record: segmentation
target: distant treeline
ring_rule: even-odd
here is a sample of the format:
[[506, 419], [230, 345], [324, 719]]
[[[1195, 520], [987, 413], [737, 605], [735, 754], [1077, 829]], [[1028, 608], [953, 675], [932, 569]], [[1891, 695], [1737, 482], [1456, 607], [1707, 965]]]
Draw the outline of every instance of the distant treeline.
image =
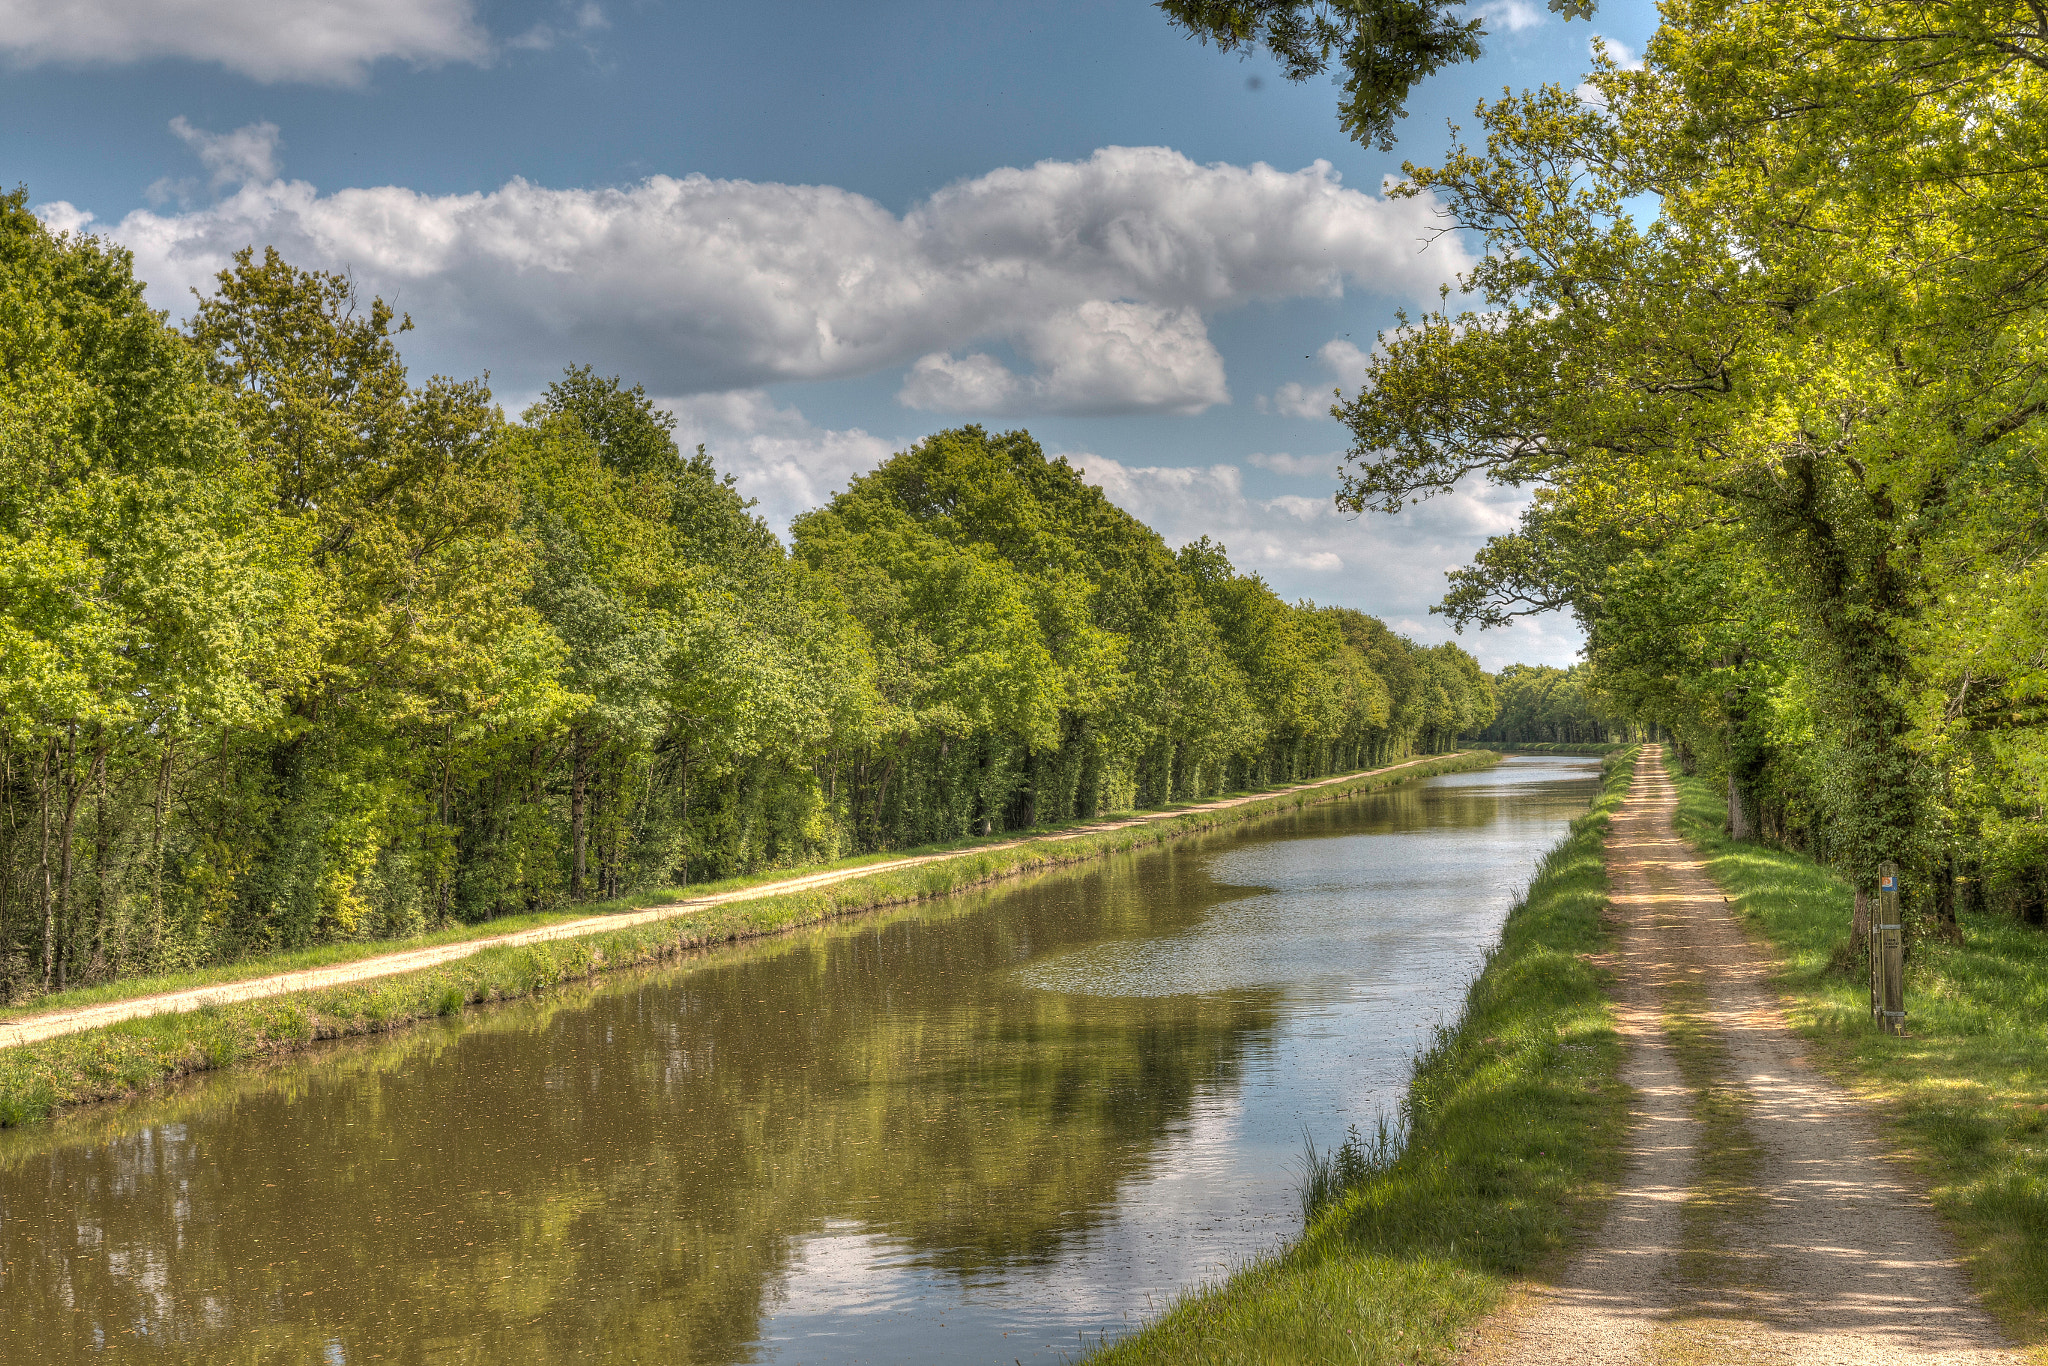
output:
[[1549, 666], [1516, 664], [1505, 667], [1494, 678], [1499, 711], [1492, 722], [1471, 738], [1479, 742], [1583, 745], [1637, 738], [1641, 726], [1599, 708], [1591, 690], [1591, 670], [1583, 664], [1564, 669]]
[[678, 451], [670, 417], [622, 382], [573, 368], [514, 422], [479, 381], [411, 382], [394, 342], [409, 324], [343, 279], [244, 252], [180, 334], [146, 306], [125, 254], [104, 242], [47, 233], [17, 191], [0, 209], [0, 998], [335, 939], [405, 936], [424, 927], [1331, 773], [1448, 747], [1495, 717], [1492, 682], [1455, 646], [1420, 647], [1358, 612], [1287, 603], [1205, 540], [1175, 551], [1022, 432], [946, 431], [915, 445], [797, 522], [787, 550], [703, 455]]

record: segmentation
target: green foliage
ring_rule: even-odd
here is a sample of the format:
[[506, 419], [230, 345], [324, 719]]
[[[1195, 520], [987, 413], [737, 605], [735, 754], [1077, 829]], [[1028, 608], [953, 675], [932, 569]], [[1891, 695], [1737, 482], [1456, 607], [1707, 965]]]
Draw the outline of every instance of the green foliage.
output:
[[1484, 743], [1502, 742], [1520, 745], [1565, 746], [1600, 745], [1626, 724], [1608, 716], [1590, 693], [1590, 669], [1582, 665], [1566, 669], [1518, 664], [1509, 666], [1492, 678], [1499, 701], [1499, 714], [1474, 738]]
[[[1338, 120], [1347, 135], [1362, 144], [1392, 151], [1395, 122], [1406, 115], [1404, 103], [1413, 86], [1443, 67], [1479, 59], [1484, 20], [1467, 16], [1462, 7], [1437, 0], [1156, 0], [1175, 27], [1226, 52], [1266, 51], [1280, 63], [1288, 80], [1302, 82], [1327, 70], [1334, 57], [1345, 73]], [[1590, 0], [1554, 0], [1552, 7], [1570, 17], [1591, 14]]]
[[1464, 1013], [1419, 1060], [1402, 1111], [1406, 1145], [1390, 1160], [1385, 1139], [1348, 1141], [1321, 1162], [1324, 1185], [1347, 1164], [1356, 1178], [1337, 1199], [1319, 1191], [1321, 1210], [1294, 1246], [1251, 1263], [1221, 1284], [1192, 1290], [1136, 1335], [1089, 1357], [1098, 1362], [1437, 1362], [1453, 1360], [1462, 1331], [1499, 1303], [1510, 1283], [1557, 1255], [1590, 1199], [1618, 1175], [1628, 1096], [1618, 1077], [1622, 1049], [1601, 973], [1587, 959], [1609, 947], [1601, 919], [1606, 883], [1602, 846], [1609, 817], [1628, 790], [1635, 753], [1631, 748], [1606, 760], [1604, 795], [1544, 862], [1467, 997]]
[[1484, 149], [1456, 145], [1440, 166], [1409, 169], [1408, 193], [1430, 193], [1489, 249], [1463, 283], [1469, 301], [1431, 309], [1382, 337], [1361, 390], [1342, 410], [1355, 438], [1341, 501], [1390, 512], [1475, 476], [1537, 492], [1520, 525], [1457, 572], [1443, 608], [1462, 627], [1568, 606], [1587, 632], [1587, 708], [1666, 729], [1685, 760], [1728, 784], [1730, 833], [1791, 843], [1842, 867], [1867, 890], [1885, 859], [1909, 871], [1909, 915], [1923, 931], [1953, 936], [1958, 886], [2048, 921], [2048, 724], [2043, 552], [2048, 546], [2048, 238], [2033, 207], [2048, 190], [2048, 109], [2040, 76], [2048, 41], [2037, 12], [1999, 4], [1929, 23], [1924, 5], [1880, 2], [1845, 15], [1788, 4], [1671, 4], [1639, 70], [1600, 55], [1583, 93], [1547, 86], [1483, 106]]
[[701, 450], [686, 456], [644, 389], [573, 366], [513, 423], [480, 381], [411, 381], [397, 344], [411, 323], [337, 274], [296, 269], [274, 250], [239, 252], [180, 336], [145, 306], [125, 255], [93, 238], [53, 237], [13, 194], [0, 210], [0, 1004], [125, 978], [176, 974], [264, 955], [401, 937], [640, 892], [1341, 772], [1451, 744], [1492, 717], [1489, 686], [1462, 651], [1417, 648], [1366, 619], [1284, 602], [1206, 543], [1176, 553], [1024, 433], [942, 432], [896, 457], [799, 522], [790, 554]]

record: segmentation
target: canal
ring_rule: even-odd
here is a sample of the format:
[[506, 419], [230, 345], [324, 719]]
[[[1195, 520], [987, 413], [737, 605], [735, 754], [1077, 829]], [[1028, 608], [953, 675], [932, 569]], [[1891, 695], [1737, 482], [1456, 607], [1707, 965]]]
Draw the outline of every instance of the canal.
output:
[[1129, 1329], [1182, 1288], [1281, 1243], [1299, 1228], [1295, 1183], [1304, 1129], [1324, 1146], [1396, 1109], [1410, 1061], [1436, 1024], [1450, 1022], [1514, 895], [1599, 786], [1592, 760], [1515, 757], [1490, 770], [1441, 777], [906, 910], [847, 920], [278, 1064], [209, 1075], [141, 1102], [86, 1110], [37, 1129], [0, 1133], [0, 1363], [100, 1361], [855, 1363], [1059, 1361]]

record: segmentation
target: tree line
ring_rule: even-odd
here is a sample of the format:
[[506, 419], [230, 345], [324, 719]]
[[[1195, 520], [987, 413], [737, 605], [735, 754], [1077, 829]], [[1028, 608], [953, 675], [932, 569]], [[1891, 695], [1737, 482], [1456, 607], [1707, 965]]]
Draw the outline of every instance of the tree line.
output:
[[1675, 0], [1637, 68], [1601, 54], [1584, 87], [1529, 90], [1481, 107], [1485, 147], [1454, 146], [1439, 166], [1407, 168], [1409, 193], [1430, 192], [1486, 252], [1453, 298], [1382, 337], [1363, 386], [1335, 409], [1355, 435], [1340, 502], [1389, 512], [1472, 475], [1537, 490], [1522, 523], [1456, 575], [1443, 609], [1461, 624], [1495, 625], [1523, 613], [1568, 607], [1585, 627], [1594, 688], [1609, 709], [1669, 728], [1684, 764], [1724, 781], [1733, 835], [1776, 840], [1833, 862], [1857, 885], [1857, 936], [1882, 863], [1900, 866], [1908, 918], [1923, 932], [1956, 935], [1959, 909], [1994, 907], [2043, 923], [2048, 915], [2048, 217], [2048, 23], [2039, 7], [2007, 2], [1961, 8], [1888, 0], [1852, 7]]
[[1417, 646], [1361, 612], [1284, 601], [1205, 539], [1175, 550], [1022, 432], [941, 431], [796, 521], [786, 548], [703, 453], [677, 449], [673, 418], [623, 381], [572, 367], [514, 420], [479, 380], [411, 379], [397, 345], [412, 322], [337, 276], [244, 250], [179, 331], [146, 306], [126, 253], [100, 239], [47, 232], [17, 190], [0, 204], [0, 999], [332, 940], [374, 938], [873, 850], [944, 841], [1342, 771], [1449, 746], [1494, 719], [1493, 683], [1461, 649]]
[[1616, 709], [1601, 692], [1590, 665], [1580, 664], [1567, 668], [1512, 663], [1493, 676], [1498, 709], [1494, 720], [1470, 737], [1480, 743], [1539, 744], [1594, 744], [1638, 738], [1644, 727]]

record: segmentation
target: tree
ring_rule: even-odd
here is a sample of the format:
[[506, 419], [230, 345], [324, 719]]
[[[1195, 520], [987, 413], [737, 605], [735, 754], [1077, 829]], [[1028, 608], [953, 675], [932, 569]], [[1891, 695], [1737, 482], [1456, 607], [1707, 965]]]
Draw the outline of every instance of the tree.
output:
[[[1335, 60], [1345, 73], [1338, 120], [1346, 135], [1359, 143], [1392, 150], [1395, 122], [1406, 115], [1405, 101], [1414, 86], [1443, 67], [1477, 60], [1482, 52], [1483, 18], [1465, 16], [1462, 4], [1441, 0], [1157, 0], [1170, 22], [1197, 40], [1215, 44], [1220, 51], [1248, 53], [1262, 48], [1279, 62], [1287, 79], [1298, 83], [1324, 73]], [[1550, 8], [1568, 18], [1591, 16], [1592, 0], [1549, 0]]]
[[[1356, 441], [1342, 499], [1352, 507], [1391, 510], [1470, 475], [1547, 490], [1515, 536], [1493, 546], [1457, 584], [1450, 607], [1472, 620], [1568, 601], [1609, 657], [1644, 659], [1675, 583], [1701, 623], [1727, 619], [1715, 649], [1662, 657], [1687, 678], [1695, 712], [1714, 694], [1738, 824], [1779, 740], [1795, 740], [1824, 847], [1867, 883], [1885, 857], [1907, 864], [1913, 887], [1928, 888], [1942, 835], [1926, 745], [1914, 735], [1914, 708], [1929, 662], [1917, 652], [1955, 569], [1999, 542], [2025, 560], [2039, 553], [2039, 516], [1993, 526], [1972, 511], [2007, 503], [2013, 460], [2037, 465], [2041, 372], [2026, 232], [2002, 235], [1972, 205], [1969, 173], [1930, 177], [1929, 148], [1954, 131], [1965, 156], [2005, 166], [2004, 153], [1974, 137], [1979, 119], [1995, 134], [2037, 97], [1982, 45], [1970, 79], [1940, 88], [1909, 80], [1911, 99], [1875, 85], [1900, 73], [1863, 50], [1884, 29], [1949, 61], [1957, 51], [1912, 30], [1917, 10], [1887, 9], [1859, 35], [1828, 32], [1830, 21], [1775, 5], [1674, 10], [1640, 73], [1601, 63], [1593, 103], [1553, 88], [1506, 99], [1483, 110], [1489, 146], [1411, 175], [1413, 187], [1441, 193], [1456, 223], [1484, 235], [1490, 252], [1465, 283], [1480, 308], [1433, 311], [1384, 339], [1363, 391], [1345, 410]], [[1830, 53], [1825, 90], [1766, 55], [1803, 42]], [[1642, 225], [1626, 210], [1646, 194], [1658, 195], [1659, 216]], [[1848, 111], [1866, 91], [1881, 114], [1874, 126]], [[1794, 628], [1796, 650], [1772, 634]]]

